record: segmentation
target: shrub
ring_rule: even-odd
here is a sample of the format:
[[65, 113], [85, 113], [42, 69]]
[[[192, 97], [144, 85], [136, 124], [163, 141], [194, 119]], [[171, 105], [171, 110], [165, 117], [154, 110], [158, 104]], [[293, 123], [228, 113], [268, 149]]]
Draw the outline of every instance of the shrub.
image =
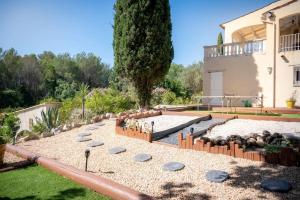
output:
[[69, 98], [63, 101], [62, 104], [62, 105], [59, 110], [60, 119], [61, 123], [67, 122], [70, 119], [72, 111], [77, 108], [80, 108], [81, 106], [81, 98], [77, 95], [73, 98]]
[[9, 142], [12, 137], [13, 134], [11, 129], [7, 126], [3, 126], [1, 127], [0, 128], [0, 144], [5, 144]]
[[47, 112], [42, 111], [41, 114], [41, 120], [40, 118], [36, 118], [36, 123], [33, 127], [34, 132], [39, 133], [46, 133], [44, 132], [50, 133], [52, 129], [58, 127], [60, 123], [59, 118], [59, 113], [57, 108], [51, 108], [46, 111]]
[[76, 83], [74, 81], [71, 83], [62, 80], [58, 80], [58, 85], [55, 89], [55, 97], [60, 100], [63, 100], [69, 98], [73, 98], [75, 95], [78, 87]]
[[117, 113], [122, 112], [126, 110], [128, 110], [134, 107], [134, 103], [128, 96], [123, 94], [118, 91], [112, 89], [108, 89], [102, 92], [97, 91], [91, 96], [87, 99], [86, 104], [87, 108], [91, 110], [92, 112], [96, 114], [111, 113]]
[[173, 104], [175, 102], [176, 98], [176, 94], [174, 92], [168, 91], [164, 93], [162, 97], [162, 100], [164, 104]]

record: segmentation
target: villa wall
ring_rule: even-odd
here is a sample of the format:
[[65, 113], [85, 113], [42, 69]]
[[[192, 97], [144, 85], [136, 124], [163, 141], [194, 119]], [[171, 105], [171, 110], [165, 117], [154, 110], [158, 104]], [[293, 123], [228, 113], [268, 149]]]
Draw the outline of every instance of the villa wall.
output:
[[272, 106], [272, 76], [268, 72], [267, 67], [266, 54], [253, 54], [255, 55], [250, 55], [228, 56], [212, 58], [205, 61], [203, 73], [204, 85], [203, 92], [204, 90], [204, 96], [210, 96], [210, 73], [212, 72], [223, 71], [223, 95], [249, 96], [258, 96], [261, 92], [264, 96], [264, 106]]
[[[286, 107], [286, 101], [296, 89], [297, 93], [297, 99], [296, 106], [300, 106], [300, 87], [295, 87], [293, 84], [294, 77], [293, 72], [295, 66], [300, 66], [300, 51], [279, 52], [280, 32], [279, 23], [281, 19], [291, 15], [300, 14], [300, 0], [282, 0], [270, 4], [270, 5], [221, 25], [225, 30], [225, 43], [231, 43], [235, 40], [232, 36], [234, 32], [243, 28], [260, 24], [264, 24], [261, 18], [263, 13], [270, 11], [274, 13], [275, 17], [274, 21], [266, 19], [266, 38], [257, 38], [260, 39], [266, 39], [266, 44], [265, 53], [261, 54], [230, 56], [222, 56], [210, 58], [206, 58], [204, 64], [204, 96], [210, 96], [210, 78], [209, 73], [212, 72], [223, 71], [223, 93], [241, 96], [247, 95], [252, 96], [258, 95], [258, 93], [262, 93], [264, 96], [264, 107]], [[267, 72], [271, 69], [271, 73]]]

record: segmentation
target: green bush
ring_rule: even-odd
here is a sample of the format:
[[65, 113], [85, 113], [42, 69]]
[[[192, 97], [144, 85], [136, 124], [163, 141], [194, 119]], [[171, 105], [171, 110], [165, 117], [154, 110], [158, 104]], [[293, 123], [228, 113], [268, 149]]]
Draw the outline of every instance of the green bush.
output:
[[60, 100], [63, 100], [69, 98], [73, 98], [77, 92], [78, 86], [74, 81], [71, 83], [62, 80], [58, 80], [57, 84], [59, 85], [55, 88], [55, 97]]
[[66, 122], [70, 119], [72, 111], [77, 108], [81, 108], [81, 98], [77, 95], [73, 98], [69, 98], [65, 100], [62, 101], [62, 104], [59, 110], [60, 120], [62, 123]]
[[168, 91], [164, 93], [162, 97], [162, 100], [163, 104], [173, 104], [176, 100], [176, 94], [174, 92]]
[[118, 113], [133, 108], [135, 104], [128, 96], [123, 94], [118, 91], [112, 89], [108, 89], [104, 91], [103, 92], [95, 91], [93, 95], [86, 100], [86, 107], [96, 114], [111, 113]]
[[5, 144], [9, 142], [12, 137], [13, 134], [11, 129], [7, 126], [3, 126], [1, 127], [0, 128], [0, 144]]

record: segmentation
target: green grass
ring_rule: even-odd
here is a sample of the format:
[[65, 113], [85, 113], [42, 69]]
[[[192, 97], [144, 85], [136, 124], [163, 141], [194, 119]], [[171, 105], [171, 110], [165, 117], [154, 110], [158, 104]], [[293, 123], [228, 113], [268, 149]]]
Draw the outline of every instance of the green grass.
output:
[[282, 117], [293, 118], [300, 118], [300, 114], [282, 114]]
[[77, 200], [83, 199], [92, 200], [105, 200], [110, 198], [101, 195], [89, 189], [83, 187], [65, 178], [36, 165], [33, 165], [28, 167], [6, 172], [0, 173], [0, 199], [7, 200], [12, 200], [10, 199], [19, 200], [70, 200], [68, 199]]

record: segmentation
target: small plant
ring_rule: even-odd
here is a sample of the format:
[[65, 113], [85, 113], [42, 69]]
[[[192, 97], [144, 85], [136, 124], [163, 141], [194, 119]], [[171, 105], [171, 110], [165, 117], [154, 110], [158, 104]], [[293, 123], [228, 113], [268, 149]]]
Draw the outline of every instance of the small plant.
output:
[[50, 133], [52, 129], [58, 127], [60, 124], [59, 117], [59, 113], [57, 108], [51, 108], [46, 111], [47, 112], [43, 111], [41, 113], [41, 120], [40, 118], [36, 118], [36, 123], [33, 127], [33, 131], [37, 133]]
[[245, 100], [243, 101], [244, 107], [252, 107], [252, 102], [249, 100]]
[[277, 145], [267, 145], [264, 147], [266, 151], [266, 153], [279, 153], [282, 147], [283, 146]]

